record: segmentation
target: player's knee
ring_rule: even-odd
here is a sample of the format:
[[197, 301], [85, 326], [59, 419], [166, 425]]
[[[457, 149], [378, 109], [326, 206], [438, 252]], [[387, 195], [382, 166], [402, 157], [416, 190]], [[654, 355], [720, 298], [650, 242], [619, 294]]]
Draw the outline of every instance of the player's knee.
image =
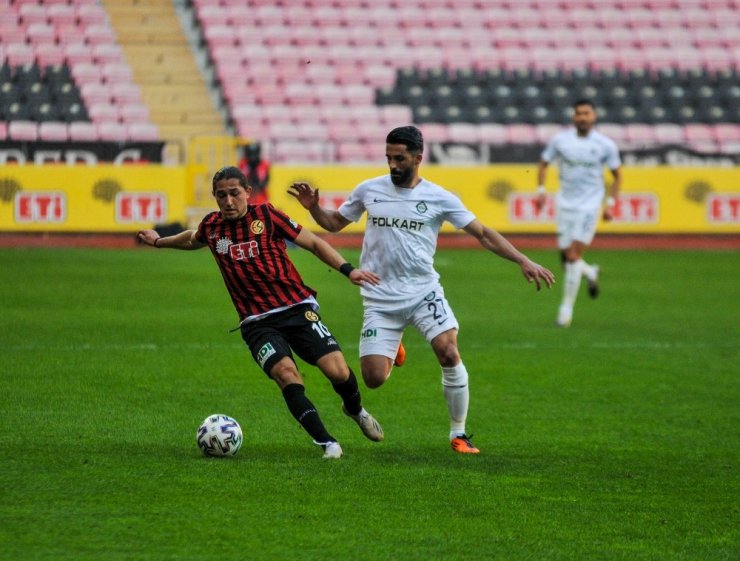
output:
[[326, 377], [334, 383], [340, 383], [347, 380], [349, 376], [349, 367], [341, 352], [335, 352], [324, 356], [319, 359], [316, 364]]
[[441, 366], [447, 368], [453, 367], [460, 362], [460, 357], [457, 346], [454, 342], [449, 342], [435, 347], [435, 352]]
[[362, 374], [365, 385], [370, 389], [375, 389], [383, 385], [389, 376], [389, 372], [379, 368], [371, 368], [369, 369], [363, 368]]

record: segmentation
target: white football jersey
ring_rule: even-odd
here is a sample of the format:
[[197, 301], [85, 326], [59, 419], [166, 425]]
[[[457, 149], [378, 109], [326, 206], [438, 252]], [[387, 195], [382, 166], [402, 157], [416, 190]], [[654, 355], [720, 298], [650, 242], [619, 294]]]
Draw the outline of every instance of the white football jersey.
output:
[[458, 197], [439, 186], [424, 179], [412, 189], [395, 187], [389, 174], [361, 182], [340, 207], [338, 212], [350, 221], [357, 222], [367, 211], [367, 222], [363, 243], [360, 267], [380, 275], [381, 281], [378, 286], [366, 285], [361, 288], [361, 294], [379, 304], [386, 303], [390, 306], [413, 297], [424, 296], [429, 289], [438, 283], [440, 277], [434, 268], [433, 263], [439, 231], [445, 220], [457, 228], [463, 228], [476, 219]]
[[542, 153], [542, 161], [549, 162], [556, 161], [559, 172], [560, 187], [556, 201], [559, 208], [575, 210], [585, 210], [594, 209], [600, 206], [605, 195], [604, 176], [604, 165], [611, 170], [617, 169], [621, 164], [619, 153], [615, 143], [607, 137], [592, 129], [586, 137], [579, 137], [574, 127], [554, 135]]

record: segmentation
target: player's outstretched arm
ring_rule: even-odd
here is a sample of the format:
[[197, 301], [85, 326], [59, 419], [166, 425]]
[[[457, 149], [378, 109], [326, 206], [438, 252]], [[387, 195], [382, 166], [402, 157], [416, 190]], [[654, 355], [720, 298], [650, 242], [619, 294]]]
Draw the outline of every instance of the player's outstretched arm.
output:
[[524, 276], [530, 283], [534, 282], [538, 291], [541, 289], [541, 283], [544, 283], [549, 289], [554, 282], [554, 276], [551, 271], [532, 261], [518, 250], [507, 240], [500, 234], [494, 230], [485, 226], [477, 220], [475, 220], [462, 229], [478, 240], [482, 247], [504, 258], [519, 264]]
[[319, 206], [319, 190], [312, 188], [308, 183], [295, 183], [290, 186], [287, 192], [297, 200], [304, 208], [308, 210], [316, 222], [324, 229], [331, 232], [337, 232], [343, 229], [350, 221], [345, 218], [336, 210], [331, 211], [324, 209]]
[[614, 217], [614, 211], [621, 187], [622, 179], [621, 168], [616, 168], [611, 170], [613, 177], [613, 181], [610, 187], [609, 196], [607, 197], [602, 216], [605, 221], [611, 221]]
[[347, 276], [353, 284], [361, 285], [365, 282], [374, 285], [379, 284], [380, 279], [375, 273], [352, 267], [345, 258], [340, 255], [329, 243], [323, 240], [313, 233], [304, 228], [294, 240], [297, 245], [313, 253], [322, 261], [331, 267], [341, 272]]
[[172, 236], [160, 237], [158, 233], [154, 230], [142, 230], [137, 233], [137, 239], [144, 244], [159, 248], [168, 248], [186, 250], [192, 250], [201, 248], [206, 246], [195, 239], [196, 230], [186, 230], [177, 234]]
[[544, 186], [548, 163], [548, 162], [541, 160], [538, 165], [538, 169], [537, 174], [538, 184], [535, 202], [535, 207], [537, 211], [541, 211], [546, 202], [547, 198], [546, 191]]

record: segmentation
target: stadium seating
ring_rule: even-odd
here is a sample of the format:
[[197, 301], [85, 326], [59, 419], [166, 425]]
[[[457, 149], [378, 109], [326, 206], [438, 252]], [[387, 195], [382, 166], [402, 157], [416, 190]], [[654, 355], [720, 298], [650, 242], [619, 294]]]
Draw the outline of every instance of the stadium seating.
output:
[[[737, 150], [740, 116], [740, 33], [740, 7], [737, 0], [620, 0], [605, 4], [590, 0], [532, 0], [495, 2], [479, 0], [299, 0], [293, 2], [262, 0], [189, 0], [181, 5], [192, 6], [193, 19], [212, 62], [216, 82], [236, 135], [259, 138], [273, 161], [348, 161], [377, 160], [377, 143], [389, 128], [411, 121], [423, 127], [430, 142], [540, 143], [569, 120], [570, 103], [580, 96], [597, 101], [601, 126], [626, 149], [675, 142], [706, 151]], [[96, 0], [0, 0], [0, 117], [6, 136], [29, 135], [28, 126], [10, 127], [12, 121], [37, 122], [36, 137], [67, 134], [71, 139], [96, 135], [123, 141], [138, 133], [149, 140], [156, 131], [110, 23], [105, 6]], [[40, 122], [65, 123], [65, 127], [46, 127], [41, 135]], [[79, 125], [89, 120], [93, 127]]]
[[[99, 124], [113, 122], [120, 124], [118, 128], [104, 128], [106, 138], [118, 141], [137, 140], [133, 135], [141, 133], [147, 140], [152, 140], [152, 128], [146, 108], [142, 107], [140, 95], [109, 23], [105, 9], [96, 0], [57, 0], [19, 1], [0, 0], [0, 61], [3, 65], [0, 74], [0, 119], [5, 125], [6, 137], [12, 140], [83, 140], [102, 139]], [[92, 120], [92, 127], [82, 127], [80, 123]]]
[[[601, 125], [625, 147], [649, 146], [658, 143], [681, 143], [713, 152], [733, 145], [718, 138], [716, 126], [738, 127], [740, 98], [737, 76], [740, 51], [740, 11], [735, 0], [622, 0], [607, 8], [590, 0], [533, 0], [526, 2], [482, 2], [475, 0], [416, 0], [412, 1], [308, 0], [283, 4], [258, 0], [193, 0], [196, 21], [201, 28], [238, 135], [259, 137], [269, 147], [314, 133], [313, 140], [333, 142], [338, 160], [356, 161], [377, 152], [363, 143], [376, 144], [388, 127], [412, 121], [422, 126], [429, 140], [464, 142], [539, 143], [569, 120], [570, 103], [577, 97], [591, 97], [598, 103]], [[359, 109], [393, 107], [393, 118], [380, 119]], [[300, 155], [282, 146], [272, 156], [275, 161]], [[362, 124], [369, 121], [381, 125], [367, 132]], [[283, 105], [283, 112], [267, 109]], [[284, 125], [288, 114], [293, 126]]]

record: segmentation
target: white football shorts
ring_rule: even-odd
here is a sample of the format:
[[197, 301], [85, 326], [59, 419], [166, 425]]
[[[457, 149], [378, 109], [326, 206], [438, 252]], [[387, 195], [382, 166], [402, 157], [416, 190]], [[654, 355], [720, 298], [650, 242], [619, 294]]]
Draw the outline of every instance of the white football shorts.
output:
[[459, 325], [445, 297], [442, 287], [438, 284], [435, 288], [428, 292], [424, 297], [405, 306], [401, 305], [389, 310], [387, 304], [383, 306], [374, 306], [371, 301], [365, 300], [363, 324], [360, 338], [359, 351], [360, 357], [371, 355], [381, 355], [392, 359], [396, 357], [398, 346], [401, 341], [404, 329], [408, 326], [414, 326], [425, 338], [430, 343], [438, 335], [451, 329], [459, 329]]
[[575, 240], [589, 246], [593, 240], [596, 230], [598, 220], [599, 208], [586, 210], [558, 209], [557, 216], [557, 225], [558, 245], [559, 249], [563, 250], [568, 248]]

